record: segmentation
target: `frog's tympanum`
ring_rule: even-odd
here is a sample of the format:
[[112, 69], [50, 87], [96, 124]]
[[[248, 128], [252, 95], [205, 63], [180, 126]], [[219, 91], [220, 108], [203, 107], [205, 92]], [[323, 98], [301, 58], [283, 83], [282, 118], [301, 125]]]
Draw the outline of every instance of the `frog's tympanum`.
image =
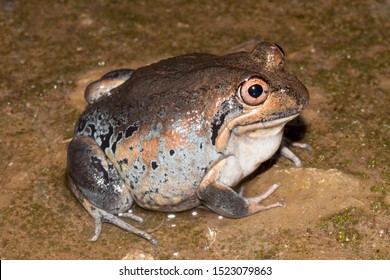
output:
[[[89, 105], [78, 121], [73, 139], [69, 145], [67, 166], [71, 191], [95, 220], [96, 228], [92, 240], [98, 240], [103, 223], [110, 223], [146, 239], [156, 246], [156, 240], [147, 233], [132, 226], [121, 218], [130, 218], [140, 223], [144, 220], [129, 211], [134, 202], [143, 208], [167, 212], [183, 211], [202, 205], [225, 217], [240, 218], [271, 208], [283, 206], [280, 202], [266, 205], [262, 202], [280, 186], [276, 183], [260, 196], [247, 198], [234, 190], [240, 187], [239, 183], [273, 155], [281, 146], [284, 125], [297, 116], [308, 105], [309, 97], [307, 89], [294, 75], [284, 70], [284, 54], [281, 48], [269, 42], [261, 42], [250, 52], [240, 52], [219, 56], [207, 54], [191, 54], [170, 58], [136, 70], [123, 69], [110, 72], [86, 88], [85, 96]], [[282, 153], [299, 163], [299, 159], [284, 146]]]

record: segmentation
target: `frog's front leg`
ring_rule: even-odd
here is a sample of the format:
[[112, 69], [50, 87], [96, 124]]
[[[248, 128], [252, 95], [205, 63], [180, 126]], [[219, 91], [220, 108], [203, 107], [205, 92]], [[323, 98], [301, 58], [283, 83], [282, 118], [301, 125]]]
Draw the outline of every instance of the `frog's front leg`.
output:
[[289, 143], [285, 140], [284, 140], [281, 146], [280, 150], [280, 154], [284, 157], [290, 160], [294, 163], [296, 167], [301, 167], [302, 165], [300, 158], [293, 152], [287, 147], [290, 146], [296, 147], [307, 150], [311, 150], [311, 146], [310, 145], [305, 143], [301, 143], [295, 142]]
[[93, 139], [87, 136], [77, 136], [70, 142], [68, 150], [68, 162], [67, 166], [69, 178], [69, 185], [70, 189], [77, 199], [94, 219], [96, 224], [95, 233], [90, 241], [96, 241], [100, 235], [103, 223], [111, 223], [127, 231], [140, 236], [150, 241], [153, 245], [157, 245], [156, 240], [147, 233], [136, 228], [118, 218], [116, 215], [133, 219], [138, 222], [143, 222], [142, 218], [132, 214], [124, 212], [129, 210], [133, 202], [129, 189], [126, 185], [113, 165]]
[[[203, 204], [215, 212], [223, 216], [231, 218], [240, 218], [248, 216], [258, 212], [277, 207], [284, 207], [283, 203], [279, 202], [267, 205], [266, 205], [261, 202], [273, 194], [280, 186], [278, 183], [274, 184], [270, 187], [262, 194], [256, 197], [248, 198], [243, 197], [240, 193], [236, 193], [227, 182], [236, 182], [241, 175], [239, 164], [236, 165], [236, 169], [232, 172], [228, 166], [234, 165], [235, 161], [234, 157], [229, 157], [223, 159], [211, 168], [202, 181], [197, 194]], [[228, 178], [224, 178], [226, 175]]]

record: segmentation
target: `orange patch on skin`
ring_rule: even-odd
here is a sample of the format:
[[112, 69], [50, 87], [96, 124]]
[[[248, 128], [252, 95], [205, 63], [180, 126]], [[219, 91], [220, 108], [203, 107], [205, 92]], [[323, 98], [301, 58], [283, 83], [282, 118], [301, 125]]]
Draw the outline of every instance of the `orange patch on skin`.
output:
[[165, 147], [168, 152], [170, 148], [171, 149], [174, 149], [180, 146], [185, 146], [186, 144], [186, 140], [185, 136], [187, 133], [187, 131], [183, 131], [171, 130], [164, 135], [167, 140], [166, 147]]
[[[165, 151], [169, 152], [169, 150], [174, 150], [179, 147], [184, 148], [188, 150], [196, 148], [190, 142], [189, 144], [188, 135], [191, 132], [198, 131], [199, 136], [202, 136], [199, 134], [205, 133], [204, 128], [206, 126], [201, 123], [195, 123], [198, 121], [198, 117], [194, 117], [194, 120], [190, 117], [179, 121], [179, 125], [177, 129], [172, 129], [164, 133], [161, 137], [163, 137], [167, 140], [166, 142]], [[193, 126], [200, 126], [196, 128]]]
[[215, 164], [207, 173], [200, 184], [199, 188], [204, 188], [212, 185], [213, 186], [214, 186], [221, 189], [225, 189], [226, 188], [217, 182], [217, 181], [220, 170], [225, 166], [226, 162], [226, 157]]
[[142, 158], [142, 162], [145, 164], [149, 164], [151, 160], [157, 160], [158, 158], [158, 152], [160, 144], [161, 138], [155, 137], [152, 138], [148, 140], [144, 140], [140, 143], [143, 148], [142, 155], [141, 153]]
[[[208, 120], [212, 120], [217, 113], [218, 111], [221, 107], [223, 102], [227, 100], [232, 96], [230, 95], [225, 95], [227, 96], [220, 97], [213, 102], [212, 106], [208, 106], [208, 108], [204, 110], [206, 114], [205, 115], [205, 119]], [[204, 108], [208, 105], [204, 105], [203, 108]]]

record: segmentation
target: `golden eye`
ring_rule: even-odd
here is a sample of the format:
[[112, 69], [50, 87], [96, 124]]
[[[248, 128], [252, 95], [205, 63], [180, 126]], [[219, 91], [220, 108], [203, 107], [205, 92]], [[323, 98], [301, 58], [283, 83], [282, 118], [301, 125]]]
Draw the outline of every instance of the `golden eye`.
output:
[[267, 83], [262, 79], [255, 77], [249, 79], [242, 83], [238, 89], [237, 94], [238, 92], [238, 97], [245, 103], [248, 105], [253, 106], [257, 106], [263, 103], [267, 98], [269, 94], [269, 87]]

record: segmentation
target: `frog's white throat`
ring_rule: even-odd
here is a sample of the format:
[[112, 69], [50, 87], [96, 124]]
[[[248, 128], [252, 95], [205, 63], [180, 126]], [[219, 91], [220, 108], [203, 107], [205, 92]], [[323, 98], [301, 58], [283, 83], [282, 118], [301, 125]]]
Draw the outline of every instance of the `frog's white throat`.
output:
[[229, 157], [223, 176], [220, 176], [223, 184], [231, 186], [238, 184], [241, 179], [249, 175], [260, 166], [260, 164], [268, 160], [276, 153], [280, 146], [282, 141], [284, 125], [298, 115], [298, 114], [285, 118], [276, 120], [266, 123], [258, 123], [247, 126], [237, 133], [232, 132], [229, 138], [225, 155]]

